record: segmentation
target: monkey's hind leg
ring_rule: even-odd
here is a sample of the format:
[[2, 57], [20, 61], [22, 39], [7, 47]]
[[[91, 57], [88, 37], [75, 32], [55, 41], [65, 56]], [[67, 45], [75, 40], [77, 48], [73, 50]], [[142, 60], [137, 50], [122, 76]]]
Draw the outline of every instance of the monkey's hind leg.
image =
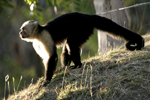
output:
[[67, 50], [67, 45], [65, 44], [63, 48], [61, 56], [61, 60], [62, 68], [64, 68], [66, 66], [70, 66], [71, 60], [69, 52], [69, 50]]
[[80, 55], [80, 48], [76, 46], [72, 45], [70, 45], [70, 55], [71, 59], [75, 65], [76, 66], [71, 66], [72, 69], [79, 68], [82, 66]]

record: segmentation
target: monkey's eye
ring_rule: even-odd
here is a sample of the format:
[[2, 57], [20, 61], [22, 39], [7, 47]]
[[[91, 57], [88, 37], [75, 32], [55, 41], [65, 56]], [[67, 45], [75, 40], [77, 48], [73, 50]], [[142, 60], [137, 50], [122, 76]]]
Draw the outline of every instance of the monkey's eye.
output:
[[25, 28], [20, 29], [23, 31], [25, 31]]

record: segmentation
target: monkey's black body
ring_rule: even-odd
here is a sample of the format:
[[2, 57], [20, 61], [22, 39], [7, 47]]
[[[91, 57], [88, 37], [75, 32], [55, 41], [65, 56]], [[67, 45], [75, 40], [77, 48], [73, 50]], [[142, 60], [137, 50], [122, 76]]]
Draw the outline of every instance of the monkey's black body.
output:
[[57, 45], [61, 44], [63, 41], [63, 40], [67, 38], [67, 41], [70, 41], [71, 38], [71, 41], [74, 45], [79, 47], [82, 44], [86, 41], [93, 32], [94, 26], [93, 27], [92, 22], [88, 16], [90, 15], [85, 15], [77, 13], [69, 13], [71, 14], [66, 14], [59, 17], [48, 23], [47, 24], [44, 28], [48, 30], [50, 33], [53, 39], [56, 44]]
[[63, 50], [61, 56], [61, 60], [62, 66], [70, 65], [70, 62], [73, 61], [75, 65], [75, 69], [77, 67], [81, 67], [80, 53], [80, 49], [82, 45], [86, 42], [93, 33], [93, 29], [96, 28], [103, 31], [107, 31], [109, 35], [116, 37], [119, 37], [125, 40], [126, 42], [126, 48], [129, 50], [141, 50], [142, 47], [144, 47], [144, 39], [139, 35], [138, 34], [126, 29], [122, 27], [110, 20], [106, 18], [96, 15], [90, 15], [78, 13], [70, 13], [61, 16], [46, 24], [42, 26], [38, 25], [38, 34], [44, 34], [43, 31], [48, 31], [48, 33], [52, 38], [51, 40], [51, 38], [47, 41], [54, 42], [54, 44], [51, 48], [53, 52], [51, 54], [46, 64], [45, 74], [45, 78], [46, 82], [48, 80], [50, 81], [53, 75], [53, 73], [56, 67], [57, 59], [56, 46], [63, 45]]
[[[93, 33], [93, 29], [96, 28], [100, 30], [110, 32], [109, 34], [110, 34], [115, 37], [116, 36], [122, 38], [127, 41], [135, 41], [135, 43], [139, 42], [137, 41], [142, 42], [139, 44], [139, 49], [144, 46], [144, 44], [140, 44], [145, 42], [143, 42], [143, 38], [139, 35], [138, 34], [124, 28], [110, 20], [104, 17], [103, 17], [96, 15], [89, 15], [78, 13], [70, 13], [61, 16], [46, 24], [43, 28], [47, 30], [48, 30], [51, 35], [53, 39], [56, 44], [57, 45], [61, 43], [62, 43], [63, 40], [67, 38], [68, 41], [70, 38], [74, 45], [79, 46], [81, 46]], [[129, 50], [131, 49], [129, 48], [128, 48]], [[136, 47], [135, 49], [137, 49]], [[73, 40], [75, 41], [72, 41]]]
[[[61, 16], [46, 24], [43, 28], [44, 29], [48, 30], [54, 41], [56, 45], [62, 44], [64, 42], [66, 43], [64, 45], [68, 44], [70, 51], [68, 50], [67, 49], [65, 45], [62, 54], [62, 64], [65, 65], [66, 65], [71, 62], [69, 61], [71, 60], [74, 62], [76, 67], [80, 67], [81, 66], [80, 55], [80, 48], [89, 38], [93, 33], [93, 29], [96, 28], [105, 31], [110, 32], [108, 33], [114, 36], [114, 37], [116, 36], [122, 38], [127, 41], [127, 42], [132, 41], [132, 45], [133, 44], [137, 43], [137, 47], [132, 47], [130, 43], [126, 45], [127, 49], [132, 50], [136, 50], [134, 49], [140, 50], [143, 46], [144, 48], [144, 42], [143, 38], [139, 35], [133, 32], [122, 27], [108, 19], [97, 15], [89, 15], [77, 13], [70, 13]], [[65, 39], [67, 41], [64, 41]]]

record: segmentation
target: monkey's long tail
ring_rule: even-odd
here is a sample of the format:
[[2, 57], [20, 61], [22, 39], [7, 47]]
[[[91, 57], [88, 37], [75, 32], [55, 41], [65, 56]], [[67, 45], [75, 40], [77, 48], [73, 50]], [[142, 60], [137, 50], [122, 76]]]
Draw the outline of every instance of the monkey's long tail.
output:
[[[131, 47], [129, 50], [133, 50], [137, 49], [140, 50], [143, 46], [144, 48], [144, 40], [140, 35], [125, 28], [117, 24], [109, 19], [107, 19], [107, 18], [96, 15], [91, 15], [90, 18], [94, 27], [100, 30], [105, 31], [106, 31], [107, 34], [114, 37], [118, 37], [123, 39], [127, 41], [129, 43], [125, 45], [128, 45], [128, 47]], [[135, 42], [137, 46], [134, 46], [133, 49], [130, 45], [135, 44]]]

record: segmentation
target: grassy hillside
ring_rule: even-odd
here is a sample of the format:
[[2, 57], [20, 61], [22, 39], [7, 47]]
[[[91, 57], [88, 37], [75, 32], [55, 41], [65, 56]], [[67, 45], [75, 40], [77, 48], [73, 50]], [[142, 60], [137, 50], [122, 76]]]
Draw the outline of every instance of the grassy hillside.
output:
[[135, 51], [131, 52], [124, 49], [119, 49], [111, 51], [105, 53], [100, 56], [94, 57], [83, 61], [83, 65], [82, 68], [74, 69], [67, 69], [65, 75], [64, 74], [65, 69], [56, 72], [51, 82], [47, 87], [43, 88], [38, 88], [38, 87], [41, 83], [43, 81], [43, 77], [39, 79], [36, 84], [30, 84], [30, 86], [29, 87], [10, 96], [9, 96], [8, 100], [35, 100], [33, 99], [42, 100], [61, 100], [59, 99], [68, 100], [122, 100], [146, 100], [150, 99], [150, 35], [149, 35], [144, 36], [144, 37], [146, 41], [145, 46], [141, 51]]

